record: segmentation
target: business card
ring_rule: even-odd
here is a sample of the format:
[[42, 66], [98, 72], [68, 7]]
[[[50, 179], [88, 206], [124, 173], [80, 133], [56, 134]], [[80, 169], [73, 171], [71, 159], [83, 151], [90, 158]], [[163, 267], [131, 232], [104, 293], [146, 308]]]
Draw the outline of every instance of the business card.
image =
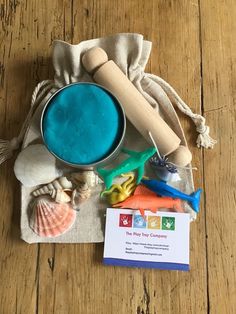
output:
[[139, 211], [126, 209], [108, 208], [106, 214], [106, 228], [105, 233], [104, 256], [103, 260], [104, 264], [111, 265], [134, 267], [153, 268], [172, 270], [176, 270], [189, 271], [189, 237], [190, 215], [186, 213], [158, 212], [155, 214], [149, 211], [145, 211], [145, 217], [141, 216]]

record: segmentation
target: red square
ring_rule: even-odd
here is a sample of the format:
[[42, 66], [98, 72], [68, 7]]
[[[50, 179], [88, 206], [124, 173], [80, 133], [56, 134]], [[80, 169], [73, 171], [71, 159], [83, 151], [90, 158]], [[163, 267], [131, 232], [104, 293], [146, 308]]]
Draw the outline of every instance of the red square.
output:
[[133, 218], [132, 214], [120, 214], [119, 221], [119, 226], [122, 227], [132, 227], [132, 216]]

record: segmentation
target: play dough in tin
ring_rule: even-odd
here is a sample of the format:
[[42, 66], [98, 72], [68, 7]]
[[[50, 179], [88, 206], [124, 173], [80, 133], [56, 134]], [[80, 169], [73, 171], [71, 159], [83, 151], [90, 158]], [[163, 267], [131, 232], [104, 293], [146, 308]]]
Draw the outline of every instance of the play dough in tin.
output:
[[121, 109], [116, 99], [108, 92], [104, 89], [94, 84], [88, 83], [78, 84], [73, 84], [59, 91], [50, 101], [44, 113], [42, 126], [45, 143], [49, 150], [62, 160], [73, 164], [84, 165], [96, 163], [110, 155], [120, 142], [124, 125], [123, 118]]

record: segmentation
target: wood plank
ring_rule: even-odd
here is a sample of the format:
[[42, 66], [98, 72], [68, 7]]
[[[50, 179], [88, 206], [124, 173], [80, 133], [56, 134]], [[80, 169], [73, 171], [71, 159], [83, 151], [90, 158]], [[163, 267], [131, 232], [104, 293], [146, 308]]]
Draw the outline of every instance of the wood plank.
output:
[[[0, 219], [0, 231], [1, 235], [0, 240], [1, 261], [0, 274], [1, 281], [0, 290], [0, 303], [1, 313], [19, 313], [34, 312], [37, 295], [36, 291], [37, 289], [36, 278], [37, 246], [32, 246], [26, 245], [19, 239], [20, 235], [19, 227], [20, 203], [19, 185], [13, 175], [13, 162], [12, 160], [1, 166], [0, 175], [1, 216]], [[31, 69], [27, 59], [30, 49], [28, 45], [28, 37], [23, 20], [27, 18], [27, 14], [24, 13], [25, 7], [25, 3], [13, 3], [9, 1], [0, 1], [1, 14], [0, 47], [1, 51], [0, 58], [1, 70], [0, 107], [1, 115], [0, 132], [1, 138], [10, 138], [16, 135], [24, 118], [29, 102], [32, 89], [31, 74], [32, 66]]]
[[204, 152], [204, 166], [206, 201], [206, 218], [208, 264], [209, 308], [211, 313], [236, 313], [235, 285], [236, 281], [235, 259], [236, 253], [235, 233], [236, 223], [235, 214], [236, 200], [235, 196], [236, 160], [236, 148], [235, 133], [236, 127], [235, 95], [236, 70], [235, 66], [236, 56], [236, 24], [235, 20], [236, 12], [236, 2], [231, 0], [217, 1], [212, 0], [208, 1], [201, 1], [202, 48], [203, 56], [203, 92], [204, 100], [203, 104], [205, 113], [213, 135], [218, 139], [218, 143], [213, 151], [208, 151]]
[[[47, 1], [0, 1], [1, 20], [0, 39], [0, 132], [1, 138], [11, 138], [17, 135], [29, 109], [31, 94], [37, 82], [48, 77], [51, 70], [49, 57], [52, 40], [55, 36], [63, 39], [67, 37], [68, 30], [63, 23], [66, 5], [60, 4], [56, 1], [50, 1], [50, 8]], [[20, 197], [19, 184], [14, 177], [12, 169], [15, 161], [11, 160], [1, 166], [0, 177], [1, 216], [0, 221], [0, 249], [1, 253], [0, 276], [1, 280], [0, 291], [0, 313], [35, 313], [37, 304], [38, 274], [39, 269], [38, 260], [38, 245], [28, 245], [20, 240]], [[71, 32], [71, 24], [68, 28]]]
[[[172, 85], [194, 112], [201, 113], [201, 72], [200, 63], [201, 61], [199, 39], [199, 10], [198, 1], [166, 1], [165, 5], [161, 0], [154, 21], [159, 21], [153, 27], [153, 36], [152, 72], [157, 73]], [[207, 313], [206, 267], [205, 226], [204, 201], [203, 195], [201, 205], [201, 210], [196, 221], [191, 224], [191, 240], [190, 261], [191, 269], [190, 273], [186, 274], [173, 273], [170, 278], [169, 291], [176, 287], [178, 288], [168, 296], [164, 297], [167, 304], [167, 298], [172, 298], [172, 305], [168, 308], [163, 308], [161, 312], [165, 310], [175, 313]], [[197, 136], [193, 122], [176, 109], [182, 125], [193, 156], [193, 160], [192, 165], [198, 168], [198, 171], [193, 171], [194, 181], [196, 188], [203, 187], [202, 175], [203, 173], [201, 151], [197, 148], [195, 143]], [[179, 288], [179, 282], [183, 283], [183, 287]], [[198, 291], [198, 295], [196, 299], [196, 291]]]
[[[111, 267], [106, 267], [101, 264], [102, 258], [103, 245], [90, 244], [72, 245], [40, 245], [39, 303], [39, 313], [147, 313], [207, 313], [206, 275], [204, 210], [203, 209], [198, 219], [191, 227], [191, 272], [187, 273], [152, 270]], [[112, 1], [106, 0], [92, 1], [74, 0], [72, 14], [72, 40], [74, 44], [82, 40], [103, 36], [119, 32], [136, 32], [144, 34], [146, 39], [153, 41], [153, 51], [148, 70], [159, 74], [173, 85], [194, 110], [200, 111], [200, 58], [199, 35], [199, 9], [197, 1], [152, 1], [148, 0], [132, 1]], [[193, 145], [196, 134], [192, 131], [193, 125], [181, 117], [194, 155], [193, 164], [198, 166], [200, 170], [195, 176], [197, 186], [201, 186], [201, 154]]]

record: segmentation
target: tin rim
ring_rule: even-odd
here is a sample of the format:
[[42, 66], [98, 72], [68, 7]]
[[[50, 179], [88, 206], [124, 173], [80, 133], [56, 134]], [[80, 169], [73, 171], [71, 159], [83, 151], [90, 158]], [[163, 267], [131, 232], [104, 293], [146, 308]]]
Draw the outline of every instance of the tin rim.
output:
[[[121, 148], [121, 147], [123, 143], [126, 131], [126, 118], [124, 109], [120, 102], [114, 94], [106, 88], [96, 83], [90, 82], [75, 82], [77, 83], [72, 83], [65, 86], [59, 89], [49, 98], [45, 104], [41, 114], [40, 125], [40, 130], [43, 141], [44, 144], [48, 151], [63, 163], [76, 168], [93, 168], [103, 164], [108, 164], [109, 160], [111, 160], [116, 157]], [[65, 89], [73, 85], [83, 85], [81, 84], [90, 85], [94, 85], [104, 90], [110, 94], [116, 101], [118, 105], [121, 112], [122, 117], [123, 127], [122, 133], [120, 137], [120, 139], [114, 150], [108, 155], [104, 158], [96, 162], [88, 164], [77, 164], [64, 160], [58, 156], [52, 151], [48, 147], [44, 137], [43, 126], [43, 121], [45, 112], [49, 104], [54, 97], [60, 92], [64, 89]]]

